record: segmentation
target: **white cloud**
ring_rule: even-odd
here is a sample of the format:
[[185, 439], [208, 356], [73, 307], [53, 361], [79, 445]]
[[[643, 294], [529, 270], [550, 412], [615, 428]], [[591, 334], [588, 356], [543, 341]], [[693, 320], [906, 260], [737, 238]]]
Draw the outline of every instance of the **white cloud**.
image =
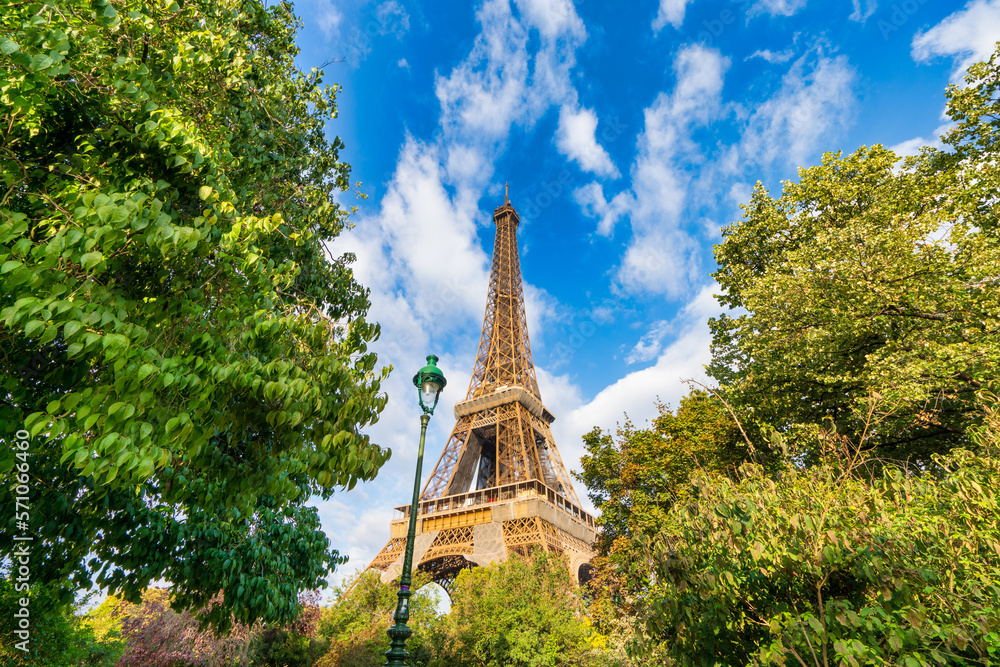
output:
[[633, 201], [631, 194], [627, 192], [620, 193], [613, 198], [611, 202], [606, 201], [602, 187], [599, 183], [593, 182], [574, 190], [573, 199], [580, 205], [585, 216], [598, 219], [597, 233], [602, 236], [612, 236], [617, 220], [628, 213]]
[[569, 105], [563, 105], [560, 110], [558, 129], [556, 133], [556, 144], [560, 152], [578, 163], [581, 169], [600, 175], [616, 178], [620, 175], [607, 152], [596, 140], [595, 136], [598, 120], [593, 110], [585, 108], [574, 109]]
[[317, 4], [317, 23], [327, 39], [329, 39], [340, 33], [339, 29], [344, 17], [342, 13], [338, 8], [334, 6], [331, 0], [320, 0]]
[[848, 20], [863, 23], [874, 14], [878, 5], [878, 0], [852, 0], [853, 10]]
[[505, 135], [514, 121], [523, 113], [529, 67], [527, 49], [528, 32], [522, 24], [514, 19], [505, 3], [486, 3], [480, 12], [480, 19], [485, 29], [477, 36], [471, 54], [446, 77], [438, 76], [435, 88], [442, 110], [440, 122], [446, 133], [461, 133], [496, 140]]
[[626, 357], [626, 363], [630, 365], [639, 362], [645, 362], [656, 357], [660, 354], [663, 344], [667, 336], [675, 332], [672, 323], [664, 320], [654, 322], [649, 331], [641, 337]]
[[745, 182], [736, 182], [731, 185], [728, 194], [728, 201], [738, 207], [741, 204], [748, 204], [752, 195], [753, 185]]
[[516, 4], [523, 17], [545, 37], [554, 38], [569, 36], [582, 40], [586, 35], [584, 24], [578, 15], [571, 0], [516, 0]]
[[941, 138], [953, 125], [949, 122], [938, 127], [933, 134], [935, 138], [931, 139], [926, 139], [923, 137], [916, 137], [899, 143], [888, 148], [901, 157], [917, 155], [922, 147], [926, 147], [943, 148], [943, 143]]
[[846, 129], [855, 105], [854, 85], [855, 73], [845, 56], [828, 57], [818, 52], [806, 54], [796, 61], [782, 79], [781, 88], [773, 97], [760, 104], [750, 117], [741, 145], [741, 153], [745, 158], [764, 164], [781, 161], [794, 166], [803, 164], [826, 140], [829, 134]]
[[915, 34], [911, 45], [913, 58], [917, 61], [926, 61], [936, 56], [951, 56], [955, 62], [954, 78], [959, 78], [968, 67], [978, 61], [987, 59], [994, 51], [997, 40], [1000, 39], [1000, 0], [974, 0], [967, 4], [965, 8], [950, 15], [927, 31]]
[[[698, 247], [691, 235], [682, 228], [690, 177], [686, 165], [702, 159], [698, 149], [689, 137], [691, 132], [715, 119], [722, 109], [721, 96], [724, 74], [730, 62], [716, 50], [700, 45], [688, 45], [679, 52], [673, 63], [677, 80], [672, 94], [660, 93], [652, 105], [644, 110], [644, 129], [638, 140], [638, 154], [631, 168], [632, 192], [621, 193], [613, 198], [603, 217], [598, 232], [609, 233], [619, 207], [627, 206], [632, 235], [617, 276], [620, 286], [630, 292], [662, 293], [674, 298], [685, 293], [699, 272]], [[592, 196], [596, 211], [600, 209], [600, 200]]]
[[777, 64], [786, 62], [794, 57], [794, 52], [791, 48], [784, 51], [776, 52], [766, 49], [762, 50], [757, 50], [744, 60], [748, 60], [757, 57], [773, 64]]
[[687, 4], [692, 0], [660, 0], [658, 11], [652, 25], [653, 32], [657, 33], [669, 24], [675, 28], [680, 28], [683, 23]]
[[[476, 204], [477, 196], [461, 188], [452, 197], [443, 185], [444, 176], [439, 147], [425, 144], [409, 138], [403, 147], [393, 180], [382, 201], [378, 223], [382, 229], [404, 292], [413, 295], [414, 310], [427, 324], [442, 325], [439, 314], [432, 312], [438, 302], [447, 301], [448, 311], [471, 314], [478, 310], [486, 291], [488, 259], [477, 242], [476, 220], [480, 215]], [[442, 248], [447, 248], [448, 262], [426, 261], [440, 253]], [[448, 324], [457, 325], [460, 320]]]
[[403, 69], [410, 70], [410, 66], [408, 62], [405, 58], [400, 58], [397, 62], [398, 67]]
[[761, 0], [748, 12], [752, 16], [760, 14], [768, 14], [776, 16], [790, 16], [796, 13], [806, 5], [807, 0]]
[[410, 23], [410, 18], [408, 14], [401, 4], [395, 0], [387, 0], [376, 7], [376, 17], [379, 23], [379, 33], [383, 35], [391, 34], [398, 38], [402, 37], [409, 31]]
[[[487, 1], [476, 15], [483, 28], [477, 37], [470, 53], [447, 77], [437, 77], [436, 92], [442, 108], [441, 126], [446, 132], [484, 141], [498, 141], [505, 137], [513, 123], [531, 126], [551, 105], [574, 101], [576, 96], [569, 74], [575, 62], [575, 51], [587, 37], [582, 22], [571, 5], [561, 0], [522, 0], [517, 3], [524, 13], [521, 20], [514, 16], [507, 1]], [[528, 38], [532, 27], [540, 32], [542, 44], [534, 54], [528, 54]]]

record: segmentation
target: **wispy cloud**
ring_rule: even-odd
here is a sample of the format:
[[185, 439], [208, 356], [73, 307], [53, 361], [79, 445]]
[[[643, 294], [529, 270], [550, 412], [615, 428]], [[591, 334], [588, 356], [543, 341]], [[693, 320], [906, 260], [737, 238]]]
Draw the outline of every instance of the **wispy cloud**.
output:
[[746, 61], [753, 58], [760, 58], [770, 63], [777, 64], [784, 63], [792, 59], [796, 53], [791, 49], [777, 52], [766, 49], [762, 50], [758, 50], [746, 57]]
[[597, 232], [604, 235], [611, 234], [618, 219], [627, 216], [631, 226], [632, 235], [617, 274], [618, 283], [625, 291], [661, 293], [676, 298], [684, 294], [692, 285], [699, 267], [695, 243], [683, 227], [683, 216], [691, 175], [684, 167], [690, 160], [700, 160], [698, 147], [689, 138], [695, 128], [702, 127], [718, 116], [722, 108], [721, 95], [724, 74], [730, 63], [717, 50], [698, 45], [688, 45], [681, 49], [674, 61], [676, 83], [671, 93], [660, 93], [651, 106], [644, 110], [644, 129], [637, 142], [637, 156], [630, 170], [631, 188], [618, 193], [608, 202], [602, 189], [596, 183], [577, 190], [574, 196], [588, 214], [600, 219]]
[[974, 0], [966, 4], [965, 8], [950, 15], [936, 25], [926, 31], [917, 33], [912, 40], [912, 57], [919, 62], [924, 62], [938, 56], [952, 57], [955, 63], [953, 78], [958, 79], [967, 68], [977, 61], [986, 59], [993, 53], [996, 43], [1000, 38], [1000, 0]]
[[654, 33], [657, 33], [669, 24], [675, 28], [680, 28], [683, 23], [686, 11], [686, 6], [692, 0], [660, 0], [658, 11], [656, 16], [653, 21], [652, 26]]
[[852, 0], [853, 10], [849, 17], [849, 20], [857, 22], [863, 23], [874, 14], [878, 6], [878, 0]]
[[317, 23], [328, 40], [338, 36], [341, 24], [343, 21], [343, 13], [335, 6], [331, 0], [319, 0], [316, 5], [317, 19]]
[[761, 164], [768, 164], [779, 161], [793, 167], [803, 164], [833, 132], [844, 130], [850, 123], [856, 100], [853, 89], [856, 77], [854, 70], [845, 56], [826, 56], [817, 48], [798, 59], [783, 77], [780, 88], [776, 95], [759, 104], [749, 119], [740, 152], [745, 158]]
[[626, 363], [630, 365], [639, 362], [645, 362], [657, 357], [660, 353], [667, 337], [676, 332], [674, 325], [669, 321], [661, 320], [653, 323], [651, 327], [632, 348], [626, 357]]
[[380, 34], [385, 35], [391, 34], [398, 38], [400, 38], [408, 32], [410, 27], [410, 19], [409, 15], [401, 4], [395, 0], [388, 0], [377, 6], [375, 12], [379, 25], [378, 29]]
[[593, 182], [576, 189], [573, 194], [574, 200], [579, 204], [584, 215], [598, 220], [597, 231], [599, 235], [608, 237], [612, 235], [617, 221], [629, 211], [633, 198], [628, 191], [617, 194], [609, 203], [605, 198], [602, 186], [598, 182]]
[[750, 10], [749, 15], [752, 16], [762, 14], [768, 14], [776, 16], [792, 16], [806, 6], [807, 0], [760, 0]]

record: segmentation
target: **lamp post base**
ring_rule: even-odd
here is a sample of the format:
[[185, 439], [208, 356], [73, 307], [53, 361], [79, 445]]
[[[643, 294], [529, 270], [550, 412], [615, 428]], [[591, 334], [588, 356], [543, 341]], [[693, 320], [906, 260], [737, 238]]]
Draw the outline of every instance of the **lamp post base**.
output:
[[395, 615], [395, 625], [386, 631], [391, 640], [390, 645], [390, 650], [385, 653], [387, 660], [383, 667], [404, 667], [409, 654], [405, 649], [406, 640], [414, 633], [405, 623], [409, 619], [408, 604], [411, 593], [408, 585], [402, 585], [397, 595], [398, 599], [397, 609]]

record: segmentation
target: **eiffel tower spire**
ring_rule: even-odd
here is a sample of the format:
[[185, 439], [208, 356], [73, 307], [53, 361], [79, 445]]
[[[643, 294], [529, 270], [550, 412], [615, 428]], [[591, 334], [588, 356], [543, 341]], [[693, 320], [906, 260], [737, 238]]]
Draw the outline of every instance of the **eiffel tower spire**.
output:
[[469, 388], [467, 399], [494, 392], [499, 386], [520, 386], [530, 390], [535, 397], [540, 399], [527, 330], [516, 232], [519, 218], [505, 193], [505, 203], [493, 212], [496, 231], [488, 297], [477, 358]]
[[[455, 404], [455, 426], [420, 497], [414, 562], [447, 589], [460, 569], [504, 559], [512, 552], [526, 553], [534, 548], [567, 555], [572, 573], [579, 579], [586, 578], [595, 537], [594, 519], [582, 510], [549, 428], [555, 417], [542, 403], [530, 349], [517, 244], [518, 214], [509, 201], [509, 190], [505, 184], [505, 202], [493, 212], [496, 231], [488, 295], [477, 358], [465, 400]], [[385, 581], [399, 576], [410, 506], [399, 507], [391, 526], [392, 539], [368, 567], [380, 570]]]

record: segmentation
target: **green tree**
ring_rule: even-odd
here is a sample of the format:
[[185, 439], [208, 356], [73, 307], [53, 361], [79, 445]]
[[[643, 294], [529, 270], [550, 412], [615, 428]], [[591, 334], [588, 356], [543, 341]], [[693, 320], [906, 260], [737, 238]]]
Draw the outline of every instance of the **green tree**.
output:
[[[628, 422], [618, 429], [617, 439], [596, 429], [584, 436], [586, 453], [581, 460], [581, 472], [575, 476], [586, 486], [589, 497], [601, 513], [597, 520], [600, 527], [597, 544], [596, 579], [591, 587], [590, 613], [598, 630], [608, 635], [611, 646], [619, 653], [618, 661], [628, 660], [622, 653], [633, 640], [632, 622], [645, 612], [637, 595], [648, 586], [649, 563], [645, 539], [659, 534], [667, 515], [676, 504], [690, 498], [692, 477], [702, 473], [735, 474], [736, 468], [751, 456], [751, 450], [737, 424], [720, 398], [698, 388], [682, 398], [675, 412], [662, 403], [650, 428], [638, 429]], [[646, 655], [635, 664], [661, 664], [659, 655]], [[770, 465], [772, 456], [761, 459]]]
[[[113, 634], [97, 633], [79, 613], [79, 605], [61, 601], [58, 590], [51, 586], [33, 586], [27, 591], [18, 591], [10, 578], [1, 578], [0, 583], [0, 609], [5, 610], [0, 619], [0, 663], [13, 666], [20, 665], [35, 667], [114, 667], [125, 648], [123, 643]], [[17, 631], [22, 629], [13, 610], [22, 608], [17, 602], [24, 597], [29, 598], [27, 635], [18, 635]]]
[[[378, 667], [385, 662], [385, 652], [389, 650], [388, 629], [392, 626], [397, 600], [398, 584], [381, 582], [379, 571], [357, 572], [333, 590], [334, 600], [332, 606], [324, 610], [318, 622], [316, 635], [330, 640], [330, 650], [316, 663], [316, 667]], [[431, 655], [429, 638], [441, 618], [437, 610], [440, 600], [437, 587], [427, 586], [430, 581], [428, 574], [416, 571], [412, 585], [414, 593], [410, 599], [410, 619], [407, 624], [414, 632], [406, 646], [415, 664], [426, 664]]]
[[721, 471], [732, 470], [750, 454], [736, 424], [720, 400], [703, 390], [695, 390], [682, 398], [676, 412], [662, 403], [650, 429], [636, 429], [629, 421], [619, 428], [616, 439], [596, 428], [583, 437], [586, 453], [581, 459], [581, 472], [575, 476], [587, 489], [588, 495], [600, 513], [598, 521], [601, 528], [597, 545], [599, 554], [606, 556], [613, 553], [617, 542], [626, 543], [637, 533], [657, 532], [663, 515], [677, 500], [688, 494], [690, 475], [699, 470]]
[[[659, 536], [645, 539], [648, 572], [641, 600], [649, 646], [666, 653], [675, 665], [878, 665], [993, 664], [1000, 654], [1000, 589], [996, 577], [1000, 562], [1000, 452], [991, 448], [985, 456], [958, 449], [946, 457], [935, 456], [942, 478], [925, 475], [907, 476], [896, 466], [871, 466], [862, 454], [850, 465], [835, 456], [807, 469], [789, 468], [777, 482], [757, 465], [746, 465], [738, 481], [722, 476], [697, 476], [698, 495], [669, 511]], [[994, 419], [992, 438], [997, 439], [1000, 420]], [[871, 479], [863, 470], [882, 470]]]
[[503, 562], [461, 571], [451, 587], [452, 611], [445, 617], [435, 640], [435, 660], [430, 664], [451, 667], [538, 667], [607, 665], [606, 652], [592, 645], [593, 631], [584, 609], [580, 594], [563, 559], [543, 553], [537, 553], [526, 559], [516, 555]]
[[774, 200], [758, 182], [742, 220], [727, 227], [716, 250], [721, 303], [744, 314], [712, 319], [713, 360], [708, 373], [721, 383], [755, 438], [773, 429], [788, 434], [804, 430], [802, 443], [815, 443], [818, 428], [827, 427], [878, 449], [880, 458], [930, 463], [934, 453], [969, 444], [968, 433], [983, 417], [976, 393], [993, 383], [1000, 369], [1000, 246], [997, 235], [996, 169], [993, 160], [1000, 115], [996, 81], [1000, 61], [995, 57], [969, 71], [966, 88], [948, 88], [948, 111], [959, 127], [944, 138], [950, 151], [929, 150], [903, 163], [883, 146], [863, 147], [850, 156], [828, 153], [820, 166], [800, 169], [798, 182], [785, 182], [781, 196]]
[[[27, 435], [0, 450], [0, 472], [24, 475], [30, 491], [32, 581], [60, 583], [65, 593], [94, 582], [135, 602], [152, 580], [170, 580], [177, 608], [210, 609], [205, 618], [216, 624], [290, 621], [299, 613], [298, 592], [320, 587], [327, 572], [342, 560], [322, 532], [316, 510], [305, 503], [374, 476], [389, 454], [361, 432], [385, 407], [375, 356], [366, 349], [379, 327], [366, 322], [367, 291], [354, 281], [348, 257], [327, 257], [326, 246], [348, 223], [336, 196], [348, 187], [349, 167], [338, 158], [341, 141], [325, 139], [326, 122], [336, 115], [335, 86], [323, 85], [321, 72], [301, 73], [293, 65], [296, 19], [288, 2], [267, 6], [258, 0], [113, 0], [13, 3], [0, 14], [0, 320], [0, 433]], [[17, 529], [10, 512], [0, 531], [0, 549], [7, 550]], [[14, 507], [11, 486], [2, 486], [0, 505]], [[207, 605], [221, 590], [224, 604]]]

